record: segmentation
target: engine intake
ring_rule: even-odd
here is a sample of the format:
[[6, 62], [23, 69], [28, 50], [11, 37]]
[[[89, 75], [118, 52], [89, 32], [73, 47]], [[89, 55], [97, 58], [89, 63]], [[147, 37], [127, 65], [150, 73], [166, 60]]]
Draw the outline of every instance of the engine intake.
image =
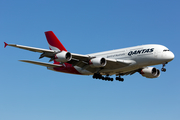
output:
[[61, 52], [56, 54], [55, 59], [57, 62], [67, 62], [71, 60], [72, 58], [72, 56], [70, 52], [62, 51]]
[[156, 78], [160, 76], [160, 70], [153, 67], [145, 67], [147, 68], [143, 68], [140, 73], [141, 75], [147, 78]]
[[106, 66], [107, 61], [106, 60], [105, 58], [94, 58], [90, 60], [89, 63], [91, 66], [92, 67], [102, 67]]

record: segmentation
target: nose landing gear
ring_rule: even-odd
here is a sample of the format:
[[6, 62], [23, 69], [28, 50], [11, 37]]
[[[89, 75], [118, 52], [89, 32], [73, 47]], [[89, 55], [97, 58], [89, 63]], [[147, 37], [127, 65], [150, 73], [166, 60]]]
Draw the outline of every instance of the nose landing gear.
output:
[[162, 68], [161, 70], [162, 72], [166, 72], [166, 68]]
[[165, 66], [168, 62], [162, 64], [163, 66], [161, 70], [162, 72], [166, 72], [166, 68], [164, 68]]

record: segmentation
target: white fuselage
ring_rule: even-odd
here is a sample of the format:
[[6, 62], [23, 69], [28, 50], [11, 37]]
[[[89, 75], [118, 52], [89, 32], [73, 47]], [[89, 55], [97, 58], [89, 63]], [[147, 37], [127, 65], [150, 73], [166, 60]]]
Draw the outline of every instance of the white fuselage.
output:
[[[14, 44], [8, 44], [4, 41], [4, 47], [9, 46], [31, 51], [33, 52], [37, 52], [41, 53], [39, 59], [46, 57], [50, 58], [49, 62], [54, 60], [54, 64], [36, 61], [28, 60], [20, 60], [20, 61], [47, 67], [50, 70], [66, 73], [82, 75], [93, 75], [93, 78], [105, 80], [113, 81], [113, 78], [107, 77], [110, 75], [117, 75], [116, 80], [122, 81], [124, 80], [120, 77], [123, 75], [131, 75], [135, 73], [135, 72], [139, 72], [142, 76], [149, 78], [155, 78], [159, 77], [160, 73], [159, 69], [157, 69], [154, 67], [147, 67], [154, 65], [163, 64], [161, 71], [167, 71], [164, 67], [167, 63], [174, 59], [174, 55], [170, 50], [169, 52], [168, 48], [162, 45], [152, 44], [132, 47], [120, 49], [108, 51], [96, 53], [86, 55], [71, 53], [66, 50], [66, 49], [56, 36], [52, 31], [46, 31], [45, 34], [46, 37], [49, 45], [50, 50], [32, 47]], [[102, 76], [106, 74], [106, 77]]]
[[[89, 54], [89, 56], [99, 57], [103, 57], [107, 59], [114, 59], [118, 61], [119, 60], [125, 60], [133, 62], [132, 64], [126, 67], [121, 68], [109, 69], [101, 70], [101, 72], [109, 72], [109, 74], [124, 73], [130, 71], [131, 71], [148, 66], [156, 65], [161, 64], [168, 62], [169, 62], [174, 59], [174, 55], [170, 50], [169, 52], [168, 48], [162, 45], [152, 44], [148, 44], [150, 45], [144, 45], [132, 47], [120, 49], [108, 51], [102, 52], [97, 53]], [[79, 71], [81, 73], [85, 75], [90, 75], [94, 73], [92, 73], [79, 67], [75, 66], [75, 69]]]

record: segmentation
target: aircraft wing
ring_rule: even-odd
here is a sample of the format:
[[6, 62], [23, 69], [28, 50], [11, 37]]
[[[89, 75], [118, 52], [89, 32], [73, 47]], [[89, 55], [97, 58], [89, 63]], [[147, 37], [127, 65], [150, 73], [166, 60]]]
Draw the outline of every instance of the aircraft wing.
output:
[[[89, 62], [89, 60], [93, 58], [93, 57], [86, 55], [81, 55], [75, 54], [73, 55], [72, 53], [72, 56], [75, 56], [73, 57], [77, 59], [72, 59], [72, 60], [67, 63], [69, 63], [75, 66], [82, 67], [80, 68], [85, 69], [89, 71], [94, 73], [95, 71], [96, 73], [99, 68], [90, 67]], [[105, 67], [101, 68], [103, 70], [107, 69], [110, 70], [121, 68], [128, 66], [131, 64], [133, 64], [136, 62], [132, 60], [126, 60], [116, 59], [112, 59], [106, 58], [107, 63]]]
[[[72, 57], [72, 59], [68, 62], [66, 63], [69, 63], [73, 65], [73, 66], [77, 66], [92, 72], [96, 72], [98, 68], [94, 68], [90, 67], [89, 62], [92, 59], [96, 57], [96, 56], [83, 55], [79, 54], [71, 53]], [[23, 49], [26, 50], [32, 51], [35, 52], [44, 53], [42, 54], [41, 54], [40, 58], [45, 57], [54, 58], [54, 57], [59, 51], [44, 49], [32, 47], [20, 45], [14, 44], [8, 44], [4, 42], [5, 44], [5, 46], [3, 47], [10, 46]], [[129, 65], [134, 63], [134, 61], [130, 60], [113, 59], [105, 58], [107, 62], [106, 66], [102, 68], [105, 69], [115, 69], [125, 67]], [[52, 64], [39, 62], [26, 60], [21, 60], [22, 62], [26, 62], [39, 65], [43, 66], [52, 67], [60, 67], [61, 65]]]
[[43, 66], [48, 67], [61, 67], [62, 65], [57, 64], [53, 64], [41, 62], [36, 61], [24, 60], [20, 60], [18, 61], [25, 62], [29, 63]]
[[129, 64], [133, 64], [136, 62], [132, 60], [128, 60], [116, 59], [110, 59], [106, 58], [107, 62], [106, 67], [105, 65], [104, 69], [114, 69], [121, 68], [131, 65]]
[[30, 51], [43, 53], [44, 52], [53, 53], [56, 51], [52, 50], [44, 49], [32, 47], [20, 45], [14, 44], [8, 44], [4, 42], [5, 44], [5, 46], [3, 47], [10, 46], [23, 49], [25, 50], [29, 50]]
[[44, 49], [38, 48], [26, 46], [14, 44], [8, 44], [5, 42], [4, 41], [5, 46], [4, 44], [4, 49], [6, 46], [10, 46], [22, 49], [27, 50], [34, 52], [37, 52], [42, 53], [40, 57], [39, 58], [39, 59], [45, 57], [53, 58], [59, 51]]

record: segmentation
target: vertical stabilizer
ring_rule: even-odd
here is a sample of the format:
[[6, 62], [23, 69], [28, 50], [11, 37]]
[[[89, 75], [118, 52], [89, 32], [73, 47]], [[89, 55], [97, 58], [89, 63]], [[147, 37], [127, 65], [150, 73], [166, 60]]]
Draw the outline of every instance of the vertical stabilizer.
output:
[[52, 31], [48, 31], [44, 33], [46, 34], [45, 35], [49, 45], [49, 47], [51, 50], [55, 50], [60, 51], [58, 50], [63, 51], [68, 51], [66, 49], [59, 40], [56, 36]]

